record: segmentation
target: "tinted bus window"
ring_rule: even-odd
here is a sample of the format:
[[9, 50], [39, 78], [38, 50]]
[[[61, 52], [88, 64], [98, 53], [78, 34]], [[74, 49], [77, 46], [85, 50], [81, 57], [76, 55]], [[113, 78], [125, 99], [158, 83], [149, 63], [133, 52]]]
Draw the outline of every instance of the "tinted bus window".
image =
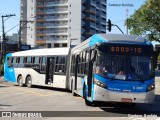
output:
[[61, 56], [63, 57], [60, 56], [56, 58], [55, 72], [60, 73], [64, 73], [65, 71], [65, 57]]
[[13, 64], [16, 64], [16, 57], [14, 57], [13, 60]]
[[31, 57], [27, 57], [27, 63], [31, 63], [32, 60]]
[[40, 62], [40, 58], [38, 57], [34, 57], [35, 59], [34, 60], [34, 64], [39, 64]]
[[23, 63], [24, 59], [23, 61], [24, 57], [20, 57], [20, 62], [18, 63], [23, 64]]
[[7, 59], [7, 63], [8, 67], [11, 67], [12, 57], [8, 57]]

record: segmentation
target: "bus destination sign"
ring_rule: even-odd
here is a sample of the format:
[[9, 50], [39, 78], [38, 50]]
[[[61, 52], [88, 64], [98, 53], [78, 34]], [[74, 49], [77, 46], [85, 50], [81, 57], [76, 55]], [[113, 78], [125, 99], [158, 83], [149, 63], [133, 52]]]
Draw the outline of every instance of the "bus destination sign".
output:
[[109, 46], [109, 51], [112, 53], [123, 53], [136, 54], [141, 54], [142, 52], [142, 48], [140, 47], [135, 47], [131, 46], [133, 47], [127, 46], [111, 46], [110, 48]]

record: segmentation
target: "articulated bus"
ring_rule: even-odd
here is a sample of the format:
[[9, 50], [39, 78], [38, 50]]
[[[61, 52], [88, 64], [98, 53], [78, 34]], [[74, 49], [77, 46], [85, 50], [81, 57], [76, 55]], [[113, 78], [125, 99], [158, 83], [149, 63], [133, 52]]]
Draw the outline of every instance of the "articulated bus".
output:
[[139, 103], [151, 103], [154, 101], [155, 83], [155, 73], [156, 55], [150, 42], [139, 36], [118, 34], [95, 34], [80, 44], [71, 49], [67, 48], [51, 48], [32, 50], [25, 51], [7, 54], [4, 65], [4, 78], [6, 81], [17, 82], [21, 86], [26, 85], [29, 87], [36, 85], [54, 87], [66, 89], [72, 91], [73, 96], [77, 95], [82, 96], [85, 100], [86, 105], [91, 105], [95, 102], [101, 101], [108, 102]]
[[73, 84], [72, 91], [73, 95], [77, 94], [83, 97], [85, 100], [86, 105], [91, 105], [95, 101], [118, 102], [129, 103], [133, 104], [138, 103], [151, 103], [154, 101], [155, 91], [155, 69], [154, 67], [156, 63], [156, 55], [150, 42], [139, 36], [119, 34], [95, 34], [87, 40], [76, 46], [71, 50], [70, 78]]
[[12, 53], [6, 55], [6, 59], [4, 65], [4, 78], [6, 81], [17, 82], [19, 86], [21, 86], [25, 85], [29, 87], [30, 87], [33, 85], [47, 86], [61, 88], [67, 88], [66, 74], [67, 58], [69, 50], [69, 48], [49, 48], [47, 49], [39, 49], [24, 51]]

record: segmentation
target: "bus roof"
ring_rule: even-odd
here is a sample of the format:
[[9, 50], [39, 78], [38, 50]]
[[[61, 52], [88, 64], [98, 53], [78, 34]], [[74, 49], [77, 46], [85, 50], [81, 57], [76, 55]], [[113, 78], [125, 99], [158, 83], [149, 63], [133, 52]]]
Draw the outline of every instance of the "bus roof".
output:
[[140, 36], [134, 35], [118, 34], [95, 34], [80, 44], [74, 47], [72, 50], [76, 50], [82, 48], [80, 47], [86, 48], [92, 46], [93, 46], [98, 43], [115, 43], [130, 44], [136, 44], [151, 45], [151, 43], [152, 42], [148, 41], [142, 37]]
[[36, 49], [24, 51], [12, 53], [12, 56], [45, 56], [60, 55], [68, 55], [69, 49], [70, 48], [46, 48], [42, 49]]

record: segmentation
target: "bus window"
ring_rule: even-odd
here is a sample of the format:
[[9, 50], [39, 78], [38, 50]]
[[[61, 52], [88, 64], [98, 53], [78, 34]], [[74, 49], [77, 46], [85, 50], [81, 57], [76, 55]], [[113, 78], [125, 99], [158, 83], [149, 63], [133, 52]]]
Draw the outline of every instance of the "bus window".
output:
[[86, 64], [85, 62], [86, 70], [86, 75], [88, 72], [88, 68], [89, 56], [89, 51], [86, 50]]
[[86, 73], [86, 69], [85, 65], [86, 61], [85, 58], [85, 52], [81, 52], [80, 55], [79, 57], [78, 55], [78, 74], [83, 75]]
[[65, 57], [63, 56], [60, 57], [60, 56], [56, 58], [55, 72], [56, 73], [64, 73], [65, 71]]
[[7, 60], [7, 66], [10, 67], [11, 67], [12, 57], [8, 57]]
[[24, 57], [20, 57], [20, 64], [23, 64], [23, 61]]
[[87, 57], [86, 59], [87, 55], [87, 52], [85, 50], [83, 53], [83, 61], [82, 66], [84, 75], [88, 74], [87, 73]]
[[[126, 58], [125, 56], [117, 55], [113, 56], [115, 55], [108, 55], [102, 54], [98, 54], [96, 66], [96, 73], [102, 76], [110, 78], [114, 76], [121, 75], [125, 75], [126, 73]], [[123, 78], [124, 80], [124, 77]]]
[[24, 57], [23, 62], [23, 63], [27, 63], [27, 57]]
[[74, 74], [75, 72], [75, 55], [72, 55], [71, 68], [71, 73]]
[[78, 68], [77, 73], [78, 74], [80, 74], [80, 56], [78, 55], [76, 56], [78, 63], [77, 70]]
[[32, 63], [32, 61], [31, 57], [27, 57], [27, 63]]
[[13, 67], [16, 67], [17, 66], [16, 61], [17, 57], [13, 57]]
[[35, 59], [34, 60], [34, 64], [39, 64], [40, 62], [40, 58], [38, 57], [34, 57]]
[[24, 65], [23, 61], [24, 57], [19, 57], [18, 60], [18, 65], [16, 66], [20, 67], [24, 67]]
[[41, 63], [40, 69], [41, 73], [46, 73], [46, 57], [41, 57], [40, 61], [41, 59], [40, 63]]
[[41, 68], [40, 67], [40, 63], [39, 65], [40, 61], [38, 56], [35, 57], [32, 57], [32, 64], [33, 62], [32, 68], [37, 69]]
[[16, 62], [16, 63], [20, 63], [20, 57], [17, 57]]
[[45, 65], [46, 63], [46, 57], [42, 57], [42, 64]]

